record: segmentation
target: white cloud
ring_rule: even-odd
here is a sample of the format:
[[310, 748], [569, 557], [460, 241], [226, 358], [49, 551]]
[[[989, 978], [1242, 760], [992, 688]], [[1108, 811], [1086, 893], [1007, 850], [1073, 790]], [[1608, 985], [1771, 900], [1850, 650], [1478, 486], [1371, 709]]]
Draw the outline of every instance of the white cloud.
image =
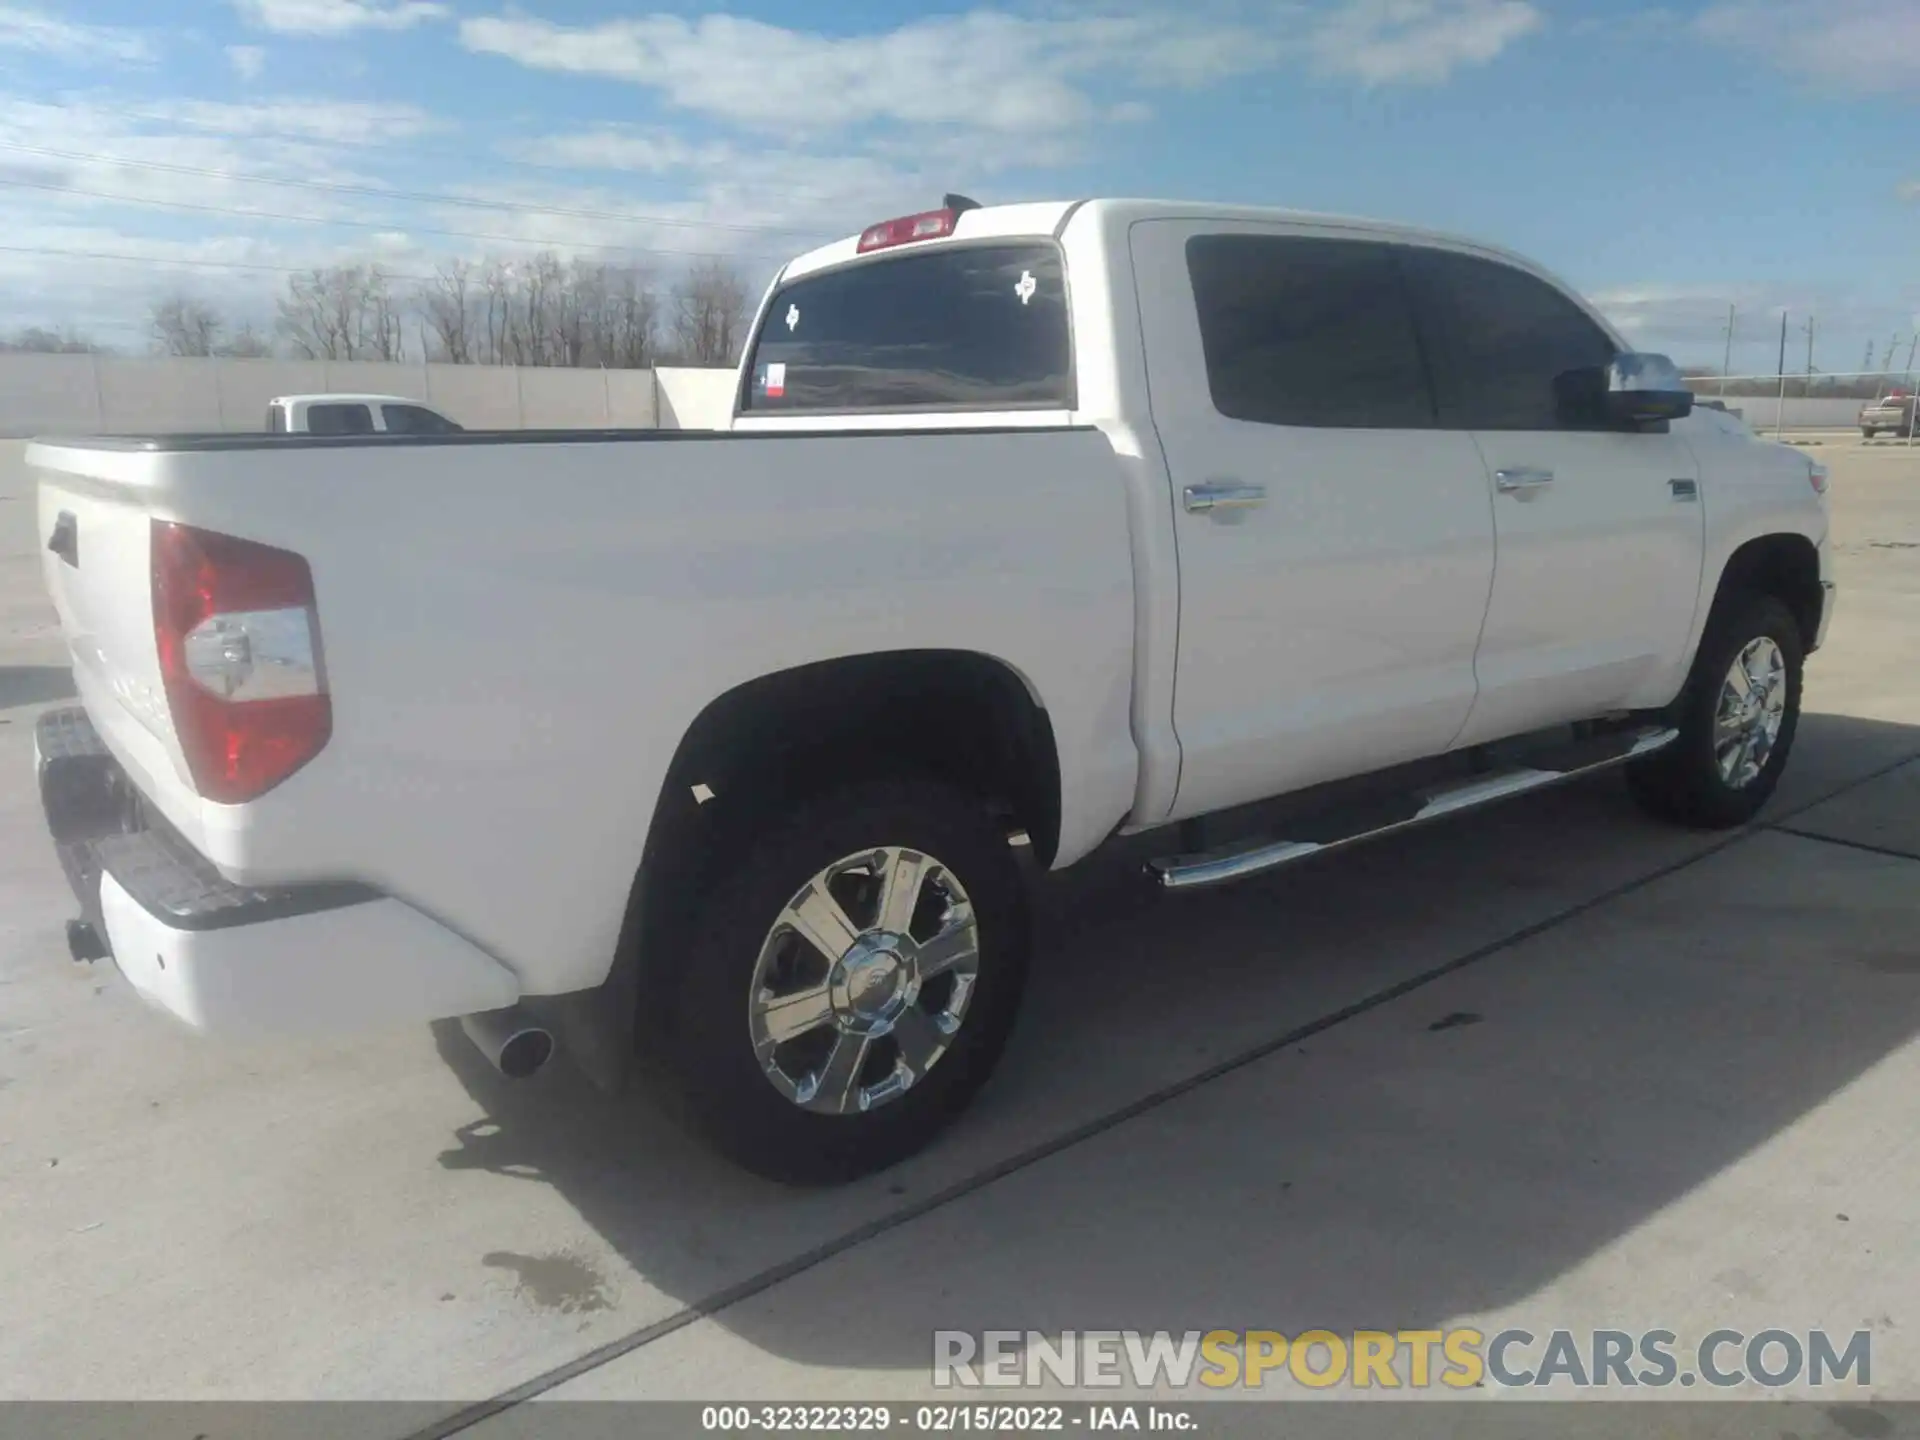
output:
[[230, 137], [295, 137], [353, 144], [411, 138], [448, 129], [446, 122], [413, 104], [289, 98], [249, 103], [235, 103], [183, 100], [148, 105], [144, 113], [159, 121]]
[[877, 126], [949, 127], [986, 135], [1034, 137], [1086, 128], [1101, 119], [1137, 119], [1146, 106], [1135, 92], [1143, 88], [1195, 88], [1297, 61], [1327, 74], [1377, 84], [1440, 81], [1462, 67], [1487, 63], [1542, 22], [1529, 0], [1339, 0], [1339, 4], [1271, 4], [1257, 25], [1204, 2], [1196, 8], [1132, 8], [1117, 0], [1112, 13], [1066, 12], [1034, 17], [986, 9], [917, 19], [885, 31], [833, 36], [715, 12], [697, 17], [657, 13], [572, 26], [516, 12], [466, 18], [460, 25], [461, 41], [470, 52], [499, 55], [536, 69], [622, 80], [657, 91], [674, 107], [764, 132], [793, 136]]
[[1437, 83], [1447, 79], [1458, 69], [1489, 63], [1514, 43], [1542, 26], [1543, 16], [1528, 0], [1353, 0], [1323, 18], [1313, 33], [1312, 48], [1319, 68], [1326, 73], [1354, 78], [1370, 85], [1397, 83]]
[[876, 124], [962, 127], [976, 132], [1023, 136], [1079, 127], [1097, 119], [1105, 108], [1088, 91], [1092, 83], [1195, 87], [1272, 65], [1296, 44], [1278, 12], [1261, 27], [1161, 9], [1101, 15], [1024, 16], [989, 10], [917, 19], [887, 31], [850, 35], [815, 34], [722, 13], [690, 18], [663, 12], [575, 27], [516, 13], [465, 19], [461, 41], [472, 52], [500, 55], [535, 69], [620, 79], [656, 90], [675, 107], [764, 131], [802, 135]]
[[1884, 91], [1920, 88], [1920, 5], [1913, 0], [1726, 0], [1710, 7], [1697, 19], [1700, 32], [1717, 41], [1758, 54], [1782, 67], [1823, 81], [1867, 90]]
[[134, 30], [72, 22], [29, 8], [0, 4], [0, 49], [13, 49], [65, 59], [131, 64], [152, 61], [155, 53], [150, 39]]
[[401, 30], [452, 14], [449, 6], [436, 0], [233, 0], [234, 7], [245, 21], [276, 33], [330, 36], [338, 36], [361, 30]]
[[640, 130], [604, 125], [588, 131], [545, 136], [512, 143], [502, 148], [507, 155], [545, 165], [659, 174], [701, 166], [721, 166], [734, 162], [734, 151], [721, 143], [694, 143], [671, 131], [658, 129]]
[[249, 81], [258, 79], [264, 71], [266, 52], [262, 47], [251, 45], [233, 45], [225, 47], [224, 54], [238, 77]]

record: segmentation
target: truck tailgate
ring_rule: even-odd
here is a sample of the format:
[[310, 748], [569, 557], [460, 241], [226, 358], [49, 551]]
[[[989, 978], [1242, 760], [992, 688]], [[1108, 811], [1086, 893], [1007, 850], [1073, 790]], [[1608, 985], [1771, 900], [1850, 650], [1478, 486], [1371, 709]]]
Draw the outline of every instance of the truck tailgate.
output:
[[198, 799], [183, 785], [180, 757], [166, 701], [155, 638], [150, 579], [154, 456], [65, 447], [41, 441], [28, 448], [27, 459], [38, 480], [37, 522], [44, 578], [69, 650], [76, 686], [102, 739], [145, 791], [180, 823], [191, 820]]

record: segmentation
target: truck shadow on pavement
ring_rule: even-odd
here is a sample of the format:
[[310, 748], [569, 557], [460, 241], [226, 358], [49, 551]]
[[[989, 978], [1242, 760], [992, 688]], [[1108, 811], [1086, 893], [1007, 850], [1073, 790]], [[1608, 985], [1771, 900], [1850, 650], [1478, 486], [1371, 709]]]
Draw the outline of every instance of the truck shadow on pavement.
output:
[[15, 665], [0, 665], [0, 710], [67, 700], [75, 697], [76, 693], [69, 666]]
[[[553, 1185], [634, 1269], [613, 1302], [632, 1332], [690, 1308], [764, 1353], [807, 1365], [926, 1373], [935, 1329], [1403, 1328], [1520, 1302], [1718, 1176], [1733, 1227], [1761, 1209], [1811, 1227], [1846, 1211], [1847, 1165], [1785, 1197], [1726, 1172], [1920, 1033], [1920, 860], [1848, 845], [1851, 805], [1878, 806], [1870, 844], [1920, 855], [1920, 804], [1876, 801], [1891, 786], [1918, 797], [1920, 727], [1811, 714], [1770, 821], [1794, 826], [1718, 837], [1677, 832], [1642, 819], [1615, 778], [1599, 779], [1202, 897], [1160, 897], [1136, 878], [1142, 843], [1042, 885], [1034, 978], [1022, 1022], [997, 1078], [954, 1132], [897, 1170], [836, 1191], [785, 1190], [740, 1174], [679, 1133], [644, 1094], [606, 1100], [562, 1064], [518, 1087], [497, 1077], [451, 1025], [439, 1029], [440, 1051], [488, 1116], [462, 1131], [441, 1162]], [[1662, 1287], [1776, 1304], [1767, 1274], [1731, 1270], [1722, 1246], [1666, 1254]], [[1772, 1253], [1748, 1231], [1745, 1255]]]

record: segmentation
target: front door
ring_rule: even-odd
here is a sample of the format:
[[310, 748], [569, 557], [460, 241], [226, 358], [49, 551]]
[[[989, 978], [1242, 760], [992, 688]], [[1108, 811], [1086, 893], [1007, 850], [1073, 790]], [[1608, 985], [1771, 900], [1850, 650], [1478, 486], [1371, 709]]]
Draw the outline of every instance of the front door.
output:
[[1138, 224], [1131, 234], [1155, 426], [1171, 472], [1180, 576], [1180, 615], [1174, 719], [1183, 754], [1174, 817], [1203, 813], [1445, 750], [1475, 701], [1473, 656], [1492, 582], [1493, 544], [1487, 473], [1469, 434], [1439, 430], [1396, 247], [1328, 227], [1165, 220]]
[[1560, 400], [1555, 381], [1568, 371], [1607, 365], [1619, 347], [1574, 300], [1544, 279], [1493, 258], [1423, 249], [1409, 271], [1433, 355], [1442, 424], [1472, 434], [1489, 471], [1496, 541], [1495, 580], [1476, 660], [1479, 697], [1457, 744], [1481, 743], [1545, 726], [1664, 703], [1680, 683], [1701, 580], [1704, 528], [1697, 462], [1682, 437], [1668, 432], [1616, 429]]

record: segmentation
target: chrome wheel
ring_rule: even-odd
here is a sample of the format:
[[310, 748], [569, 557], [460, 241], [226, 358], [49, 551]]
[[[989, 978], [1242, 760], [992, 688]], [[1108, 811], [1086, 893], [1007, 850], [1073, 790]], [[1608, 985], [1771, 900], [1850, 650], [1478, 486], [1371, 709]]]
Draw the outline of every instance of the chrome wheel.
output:
[[1788, 689], [1786, 661], [1776, 641], [1764, 634], [1748, 643], [1736, 657], [1724, 681], [1717, 706], [1714, 730], [1714, 752], [1721, 780], [1734, 789], [1745, 789], [1762, 773], [1773, 754], [1784, 721]]
[[752, 1045], [767, 1080], [794, 1105], [821, 1114], [860, 1114], [897, 1098], [917, 1084], [948, 1049], [964, 1023], [978, 974], [979, 944], [974, 910], [960, 881], [936, 858], [910, 849], [884, 847], [847, 856], [817, 873], [783, 908], [762, 944], [750, 988], [748, 1019]]

